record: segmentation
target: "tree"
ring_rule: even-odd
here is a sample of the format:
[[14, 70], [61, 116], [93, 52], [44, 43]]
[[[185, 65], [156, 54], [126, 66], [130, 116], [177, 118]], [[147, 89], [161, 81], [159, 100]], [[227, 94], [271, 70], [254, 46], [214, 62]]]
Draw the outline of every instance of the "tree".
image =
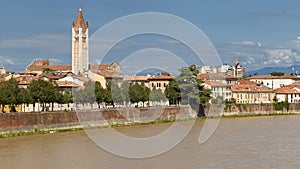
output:
[[163, 102], [161, 101], [165, 102], [166, 100], [166, 98], [165, 93], [164, 95], [161, 89], [158, 89], [154, 88], [150, 93], [149, 97], [149, 101], [154, 102], [156, 106], [156, 102]]
[[[42, 105], [42, 111], [45, 111], [46, 109], [46, 104], [48, 103], [52, 103], [52, 111], [53, 109], [53, 103], [58, 101], [57, 100], [58, 88], [56, 84], [51, 81], [45, 81], [41, 79], [37, 79], [39, 80], [35, 80], [31, 81], [29, 87], [28, 85], [28, 89], [32, 97], [34, 103], [41, 103]], [[35, 106], [35, 104], [33, 105]], [[35, 109], [35, 107], [33, 108]]]
[[165, 92], [165, 94], [168, 99], [170, 104], [178, 104], [180, 99], [180, 89], [176, 81], [174, 80], [176, 79], [172, 79], [166, 87]]
[[142, 94], [140, 100], [141, 101], [143, 102], [143, 107], [145, 107], [145, 102], [149, 101], [149, 97], [151, 90], [146, 86], [145, 85], [143, 81], [141, 84], [141, 86]]
[[278, 100], [276, 96], [274, 96], [273, 101], [273, 103], [274, 109], [278, 111], [278, 110], [282, 110], [283, 112], [283, 106], [282, 102], [278, 102]]
[[15, 105], [19, 104], [18, 95], [20, 90], [18, 87], [18, 82], [14, 79], [11, 78], [10, 80], [6, 81], [1, 81], [0, 84], [0, 103], [2, 106], [2, 112], [4, 112], [4, 109], [5, 105], [9, 105], [10, 106], [10, 110], [11, 112], [15, 112]]
[[90, 105], [91, 109], [93, 109], [93, 105], [96, 101], [95, 90], [95, 83], [93, 82], [88, 82], [84, 84], [85, 87], [83, 91], [82, 90], [83, 94], [83, 95], [85, 99], [83, 102], [91, 104]]
[[271, 74], [269, 75], [276, 76], [281, 76], [286, 74], [282, 72], [272, 72], [268, 74]]
[[130, 100], [129, 92], [129, 88], [130, 84], [126, 81], [124, 81], [121, 86], [120, 91], [121, 89], [121, 95], [122, 101], [123, 101], [126, 106], [127, 104]]
[[286, 98], [284, 102], [283, 101], [283, 106], [286, 110], [288, 113], [289, 109], [289, 106], [290, 104]]
[[137, 83], [133, 83], [135, 84], [130, 85], [129, 89], [129, 93], [130, 101], [133, 103], [138, 103], [138, 102], [142, 100], [140, 99], [142, 96], [141, 97], [142, 93], [141, 95], [142, 90], [141, 86]]
[[112, 80], [110, 84], [111, 84], [111, 89], [110, 87], [111, 91], [110, 90], [112, 98], [114, 104], [122, 104], [123, 100], [122, 96], [120, 95], [122, 94], [121, 89], [118, 85], [116, 81], [114, 80]]
[[180, 91], [180, 98], [181, 104], [185, 104], [198, 105], [199, 103], [204, 106], [208, 104], [208, 103], [211, 98], [210, 94], [212, 93], [209, 90], [205, 89], [204, 90], [203, 81], [199, 79], [195, 79], [199, 71], [197, 69], [195, 65], [190, 65], [192, 66], [182, 68], [180, 69], [180, 73], [175, 79], [178, 84]]
[[29, 90], [28, 89], [20, 88], [20, 91], [18, 97], [18, 102], [24, 105], [23, 110], [25, 113], [25, 105], [28, 104], [32, 104], [34, 103], [31, 95]]
[[143, 102], [143, 106], [146, 106], [144, 105], [146, 101], [149, 101], [149, 95], [151, 90], [146, 86], [145, 85], [144, 83], [139, 84], [137, 83], [130, 85], [129, 89], [129, 93], [130, 101], [133, 103]]
[[67, 104], [69, 110], [69, 104], [72, 103], [73, 103], [73, 96], [71, 91], [69, 90], [65, 90], [63, 94], [63, 100], [64, 104]]
[[104, 96], [104, 101], [106, 104], [107, 105], [113, 105], [114, 108], [114, 101], [112, 95], [112, 81], [107, 81], [106, 85], [106, 89], [104, 90], [104, 94], [105, 98]]

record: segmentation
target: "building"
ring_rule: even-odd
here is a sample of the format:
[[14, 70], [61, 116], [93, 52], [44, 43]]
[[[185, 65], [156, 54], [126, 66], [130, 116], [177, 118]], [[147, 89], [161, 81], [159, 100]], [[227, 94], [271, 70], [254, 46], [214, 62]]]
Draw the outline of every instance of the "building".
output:
[[226, 76], [232, 76], [237, 78], [241, 78], [241, 77], [245, 76], [245, 68], [241, 66], [238, 60], [238, 57], [236, 57], [235, 60], [235, 62], [233, 66], [227, 65], [227, 64], [219, 66], [198, 66], [197, 68], [201, 74], [204, 73], [215, 73], [220, 74]]
[[293, 84], [279, 88], [275, 90], [277, 100], [279, 101], [277, 102], [281, 102], [286, 100], [290, 103], [299, 103], [300, 101], [300, 83], [293, 83]]
[[25, 74], [32, 74], [34, 73], [38, 75], [45, 73], [52, 72], [61, 72], [68, 73], [72, 71], [72, 65], [50, 65], [48, 60], [35, 59], [31, 64], [27, 66], [26, 70], [23, 72], [20, 73]]
[[275, 94], [273, 90], [265, 87], [255, 85], [243, 84], [233, 84], [235, 85], [231, 85], [232, 99], [233, 99], [239, 104], [247, 104], [245, 103], [253, 104], [268, 103], [272, 103], [274, 98]]
[[270, 88], [274, 90], [282, 87], [285, 86], [289, 85], [293, 83], [298, 82], [300, 81], [300, 77], [292, 75], [273, 76], [268, 75], [264, 76], [254, 76], [250, 77], [250, 81], [252, 81], [260, 85], [263, 85]]
[[204, 81], [208, 81], [206, 80], [218, 82], [225, 84], [236, 84], [236, 83], [238, 79], [239, 78], [234, 77], [230, 75], [225, 75], [218, 73], [199, 73], [196, 78], [201, 80]]
[[6, 74], [6, 68], [2, 67], [1, 69], [0, 67], [0, 75], [5, 74]]
[[211, 90], [211, 94], [212, 98], [216, 98], [220, 97], [224, 99], [222, 100], [231, 100], [231, 85], [230, 85], [215, 81], [205, 81], [204, 86], [207, 89]]
[[149, 87], [149, 82], [148, 78], [151, 76], [125, 76], [123, 79], [123, 81], [126, 81], [130, 84], [140, 84], [144, 83], [146, 87], [150, 88]]
[[73, 20], [72, 25], [72, 72], [77, 75], [78, 74], [83, 74], [88, 71], [89, 62], [88, 43], [89, 39], [88, 32], [88, 26], [89, 28], [88, 22], [84, 22], [84, 18], [81, 9], [79, 9], [77, 18], [75, 22]]
[[167, 86], [172, 79], [174, 79], [174, 76], [161, 74], [161, 75], [156, 76], [152, 76], [148, 78], [149, 82], [149, 87], [152, 91], [155, 87], [155, 89], [162, 89], [160, 90], [164, 93]]

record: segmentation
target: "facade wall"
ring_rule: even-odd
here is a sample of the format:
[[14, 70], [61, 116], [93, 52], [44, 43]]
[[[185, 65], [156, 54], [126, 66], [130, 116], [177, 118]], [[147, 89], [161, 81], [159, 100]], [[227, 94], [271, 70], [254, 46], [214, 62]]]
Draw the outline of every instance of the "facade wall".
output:
[[161, 89], [164, 94], [164, 90], [165, 91], [167, 85], [169, 84], [169, 80], [153, 80], [149, 81], [149, 86], [152, 91], [154, 88], [159, 89]]
[[229, 86], [213, 86], [211, 87], [212, 97], [215, 98], [216, 98], [220, 96], [221, 97], [226, 100], [231, 100], [231, 91]]
[[247, 103], [251, 104], [255, 103], [259, 104], [260, 103], [272, 103], [275, 94], [270, 92], [271, 93], [267, 92], [232, 92], [232, 99], [233, 97], [236, 101], [236, 103], [243, 104]]

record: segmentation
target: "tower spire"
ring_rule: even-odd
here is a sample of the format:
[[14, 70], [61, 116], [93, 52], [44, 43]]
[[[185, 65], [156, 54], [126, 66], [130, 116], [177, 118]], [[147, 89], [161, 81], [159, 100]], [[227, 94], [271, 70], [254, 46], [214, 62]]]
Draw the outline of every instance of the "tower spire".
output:
[[85, 26], [86, 26], [84, 22], [84, 18], [82, 13], [82, 9], [80, 7], [78, 13], [77, 18], [75, 23], [75, 27], [80, 28], [85, 28]]

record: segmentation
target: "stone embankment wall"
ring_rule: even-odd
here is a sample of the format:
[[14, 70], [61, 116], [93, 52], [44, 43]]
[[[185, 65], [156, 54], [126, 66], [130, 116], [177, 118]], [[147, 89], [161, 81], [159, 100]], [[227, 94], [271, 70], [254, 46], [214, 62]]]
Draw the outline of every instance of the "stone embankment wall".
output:
[[98, 110], [93, 111], [81, 110], [76, 112], [74, 111], [45, 112], [16, 113], [0, 113], [0, 130], [17, 129], [22, 129], [43, 128], [60, 127], [81, 126], [81, 122], [82, 123], [96, 124], [105, 120], [109, 122], [112, 121], [132, 121], [130, 122], [138, 121], [142, 121], [148, 118], [153, 119], [157, 119], [170, 118], [178, 116], [189, 117], [196, 117], [196, 112], [191, 111], [190, 107], [168, 107], [160, 107], [142, 108], [138, 109], [134, 108], [122, 109], [104, 109], [100, 111]]
[[224, 113], [222, 113], [226, 116], [227, 114], [228, 116], [233, 115], [247, 115], [266, 114], [280, 114], [285, 113], [283, 114], [296, 113], [300, 114], [300, 104], [298, 103], [292, 103], [289, 105], [289, 109], [288, 112], [285, 108], [282, 110], [278, 110], [280, 111], [275, 110], [274, 106], [271, 102], [271, 104], [241, 104], [237, 105], [233, 104], [225, 106]]

